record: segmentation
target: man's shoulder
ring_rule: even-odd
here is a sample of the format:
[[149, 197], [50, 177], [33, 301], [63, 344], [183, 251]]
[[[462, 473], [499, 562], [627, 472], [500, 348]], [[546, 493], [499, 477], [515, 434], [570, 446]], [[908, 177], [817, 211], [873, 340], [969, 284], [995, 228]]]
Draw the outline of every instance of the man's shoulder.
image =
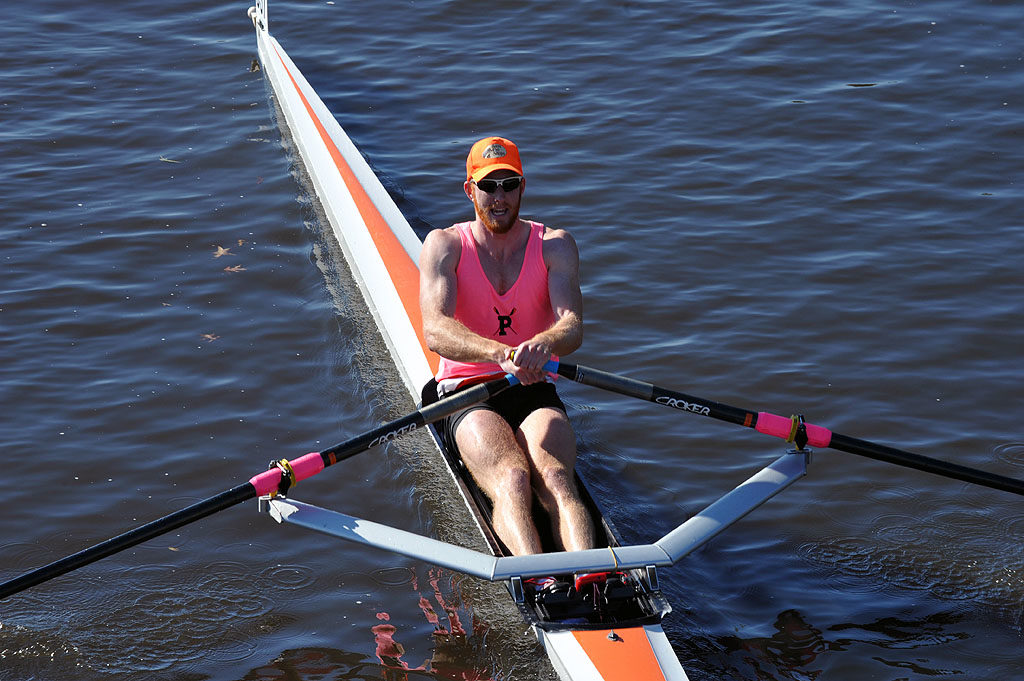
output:
[[461, 238], [457, 226], [453, 225], [451, 227], [435, 229], [427, 233], [423, 243], [423, 248], [421, 258], [421, 266], [427, 262], [435, 262], [444, 266], [449, 266], [453, 267], [458, 264], [462, 249]]
[[432, 242], [434, 245], [442, 247], [460, 243], [461, 240], [457, 224], [449, 227], [434, 229], [428, 232], [424, 240], [424, 244]]
[[544, 240], [553, 240], [567, 239], [572, 240], [571, 234], [565, 228], [554, 227], [532, 220], [524, 220], [531, 229], [539, 229], [541, 235]]
[[543, 244], [543, 248], [545, 255], [568, 256], [578, 257], [578, 248], [575, 239], [568, 230], [560, 228], [554, 228], [545, 226], [542, 234]]

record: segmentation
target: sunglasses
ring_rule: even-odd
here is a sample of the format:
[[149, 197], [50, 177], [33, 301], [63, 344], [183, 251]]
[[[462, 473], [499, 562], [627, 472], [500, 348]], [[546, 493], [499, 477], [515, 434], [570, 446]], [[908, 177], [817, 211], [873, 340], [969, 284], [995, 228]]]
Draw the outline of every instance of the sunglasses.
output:
[[524, 178], [521, 176], [512, 176], [500, 180], [492, 179], [483, 179], [473, 182], [477, 187], [486, 193], [491, 194], [500, 186], [504, 192], [512, 192], [519, 188]]

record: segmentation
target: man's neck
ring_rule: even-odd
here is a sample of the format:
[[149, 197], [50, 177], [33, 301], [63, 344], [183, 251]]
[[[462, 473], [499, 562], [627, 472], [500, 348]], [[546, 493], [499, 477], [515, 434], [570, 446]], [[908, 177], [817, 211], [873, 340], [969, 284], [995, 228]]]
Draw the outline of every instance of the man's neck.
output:
[[506, 257], [524, 248], [529, 235], [529, 226], [523, 219], [517, 219], [516, 223], [506, 232], [500, 233], [490, 230], [478, 217], [473, 224], [473, 232], [478, 244], [483, 247], [491, 254], [496, 257]]

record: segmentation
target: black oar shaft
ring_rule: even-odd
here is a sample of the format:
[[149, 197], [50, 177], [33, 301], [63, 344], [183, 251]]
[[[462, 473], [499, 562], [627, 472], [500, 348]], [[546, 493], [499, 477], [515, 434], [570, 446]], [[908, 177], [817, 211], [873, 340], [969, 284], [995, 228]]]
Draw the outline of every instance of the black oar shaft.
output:
[[59, 576], [163, 534], [257, 496], [254, 487], [248, 482], [110, 539], [0, 584], [0, 599]]
[[756, 423], [757, 414], [738, 408], [660, 387], [653, 384], [595, 369], [559, 361], [557, 372], [569, 379], [581, 383], [671, 407], [682, 411], [686, 411], [749, 427]]
[[292, 461], [282, 461], [280, 466], [253, 477], [250, 481], [259, 496], [276, 492], [287, 493], [291, 486], [318, 473], [328, 467], [373, 447], [382, 444], [496, 395], [519, 381], [507, 375], [501, 378], [467, 388], [423, 407], [409, 414], [321, 451], [308, 454]]
[[910, 452], [868, 441], [843, 435], [834, 432], [829, 446], [834, 449], [954, 479], [1024, 496], [1024, 481], [957, 464], [920, 455]]
[[286, 470], [291, 471], [291, 484], [315, 474], [326, 467], [430, 423], [435, 422], [460, 410], [496, 395], [516, 382], [513, 378], [506, 376], [464, 390], [318, 453], [309, 454], [253, 477], [250, 481], [93, 546], [0, 584], [0, 599], [4, 598], [79, 568], [247, 500], [285, 488], [281, 483]]
[[375, 446], [389, 441], [423, 426], [437, 421], [458, 411], [494, 396], [512, 385], [508, 377], [504, 377], [479, 384], [452, 394], [432, 404], [427, 405], [410, 414], [331, 447], [321, 452], [325, 465], [331, 465]]
[[[793, 440], [798, 423], [794, 420], [790, 431], [790, 420], [765, 412], [753, 412], [663, 388], [645, 382], [566, 362], [552, 363], [550, 368], [574, 381], [678, 409], [756, 429], [761, 432]], [[813, 424], [800, 424], [807, 430], [811, 444], [822, 446], [999, 490], [1024, 495], [1024, 481], [916, 454], [891, 447], [843, 435]]]

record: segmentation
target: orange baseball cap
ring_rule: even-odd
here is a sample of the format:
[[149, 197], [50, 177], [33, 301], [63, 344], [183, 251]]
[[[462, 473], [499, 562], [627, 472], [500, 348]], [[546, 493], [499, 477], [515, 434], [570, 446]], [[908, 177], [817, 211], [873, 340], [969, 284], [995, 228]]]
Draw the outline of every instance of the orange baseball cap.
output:
[[507, 169], [523, 175], [522, 166], [517, 146], [512, 142], [502, 137], [490, 136], [476, 142], [471, 149], [467, 161], [467, 179], [475, 181], [484, 177], [495, 170]]

